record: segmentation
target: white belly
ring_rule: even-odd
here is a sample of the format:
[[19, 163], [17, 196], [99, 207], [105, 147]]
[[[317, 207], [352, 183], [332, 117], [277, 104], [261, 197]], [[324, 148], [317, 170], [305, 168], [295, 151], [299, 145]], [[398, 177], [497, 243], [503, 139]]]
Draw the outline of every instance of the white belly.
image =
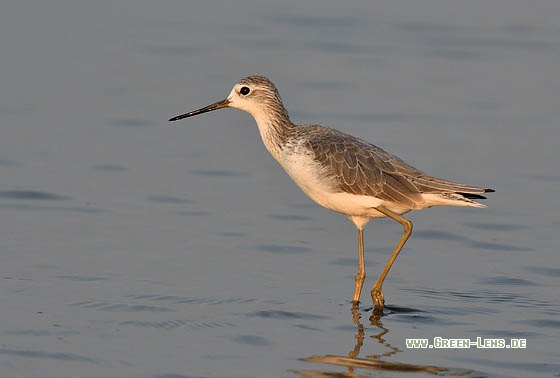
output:
[[311, 156], [304, 154], [300, 154], [291, 152], [280, 156], [279, 162], [296, 184], [313, 200], [322, 206], [331, 210], [348, 215], [374, 217], [380, 217], [385, 216], [372, 208], [385, 204], [385, 201], [369, 196], [363, 196], [346, 193], [335, 190], [335, 183], [332, 177], [329, 176], [328, 171], [318, 163]]

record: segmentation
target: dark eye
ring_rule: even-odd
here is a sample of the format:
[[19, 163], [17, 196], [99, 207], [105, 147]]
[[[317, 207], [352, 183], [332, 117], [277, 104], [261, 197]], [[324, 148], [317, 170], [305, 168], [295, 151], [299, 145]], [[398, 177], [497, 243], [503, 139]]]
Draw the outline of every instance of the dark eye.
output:
[[250, 88], [249, 88], [245, 86], [240, 89], [240, 94], [244, 95], [248, 95], [250, 92]]

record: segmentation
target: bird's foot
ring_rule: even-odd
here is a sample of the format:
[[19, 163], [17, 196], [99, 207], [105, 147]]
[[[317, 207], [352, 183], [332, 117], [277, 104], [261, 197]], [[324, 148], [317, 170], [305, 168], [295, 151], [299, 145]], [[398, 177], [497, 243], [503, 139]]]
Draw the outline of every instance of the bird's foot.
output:
[[371, 292], [372, 299], [374, 307], [373, 312], [374, 314], [378, 315], [382, 315], [383, 313], [384, 304], [385, 302], [383, 293], [381, 289], [377, 289], [373, 288]]

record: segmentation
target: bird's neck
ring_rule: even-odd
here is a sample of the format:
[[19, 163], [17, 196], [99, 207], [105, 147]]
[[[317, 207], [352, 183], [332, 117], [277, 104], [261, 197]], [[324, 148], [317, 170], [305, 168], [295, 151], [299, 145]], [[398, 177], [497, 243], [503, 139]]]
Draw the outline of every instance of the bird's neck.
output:
[[293, 133], [296, 126], [292, 123], [286, 110], [282, 107], [275, 107], [271, 109], [263, 109], [263, 110], [253, 114], [253, 116], [257, 124], [261, 137], [266, 148], [276, 160], [279, 160], [282, 149], [290, 137]]

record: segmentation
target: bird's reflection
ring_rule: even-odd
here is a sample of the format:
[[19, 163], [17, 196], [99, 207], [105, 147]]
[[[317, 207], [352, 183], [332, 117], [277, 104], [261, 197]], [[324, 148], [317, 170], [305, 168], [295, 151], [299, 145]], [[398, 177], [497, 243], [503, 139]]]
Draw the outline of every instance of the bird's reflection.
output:
[[375, 313], [372, 308], [372, 314], [369, 318], [370, 323], [374, 328], [378, 328], [379, 332], [370, 336], [370, 338], [375, 340], [381, 345], [385, 347], [387, 351], [381, 354], [369, 355], [364, 358], [358, 357], [365, 338], [365, 331], [362, 323], [358, 304], [353, 304], [351, 309], [353, 322], [357, 326], [357, 331], [354, 336], [356, 340], [354, 347], [347, 355], [315, 355], [310, 357], [302, 358], [302, 361], [347, 367], [347, 371], [311, 370], [294, 370], [293, 372], [303, 377], [316, 378], [354, 378], [365, 377], [354, 370], [359, 369], [391, 371], [406, 372], [425, 372], [440, 375], [464, 376], [473, 372], [468, 370], [425, 365], [410, 364], [392, 361], [384, 361], [384, 359], [395, 355], [403, 351], [389, 343], [384, 337], [388, 334], [389, 329], [383, 326], [381, 319], [382, 315]]

